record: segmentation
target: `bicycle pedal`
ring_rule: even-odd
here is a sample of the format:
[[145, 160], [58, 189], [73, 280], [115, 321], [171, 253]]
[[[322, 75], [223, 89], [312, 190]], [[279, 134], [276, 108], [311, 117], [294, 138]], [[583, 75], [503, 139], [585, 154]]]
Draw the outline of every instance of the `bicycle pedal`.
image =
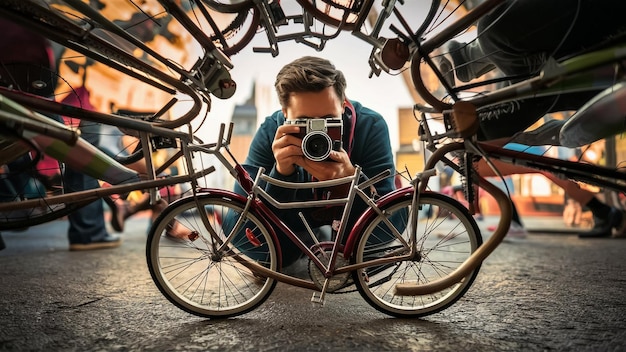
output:
[[153, 136], [152, 139], [152, 146], [153, 150], [163, 149], [168, 148], [177, 148], [178, 146], [177, 141], [176, 139], [162, 136]]
[[319, 304], [322, 306], [324, 305], [325, 301], [325, 295], [321, 292], [314, 292], [311, 299], [311, 302]]

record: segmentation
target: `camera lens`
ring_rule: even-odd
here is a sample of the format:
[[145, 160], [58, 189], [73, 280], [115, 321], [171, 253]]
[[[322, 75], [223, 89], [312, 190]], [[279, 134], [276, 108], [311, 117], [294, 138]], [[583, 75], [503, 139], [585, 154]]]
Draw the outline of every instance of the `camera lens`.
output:
[[332, 141], [330, 137], [325, 133], [317, 131], [319, 132], [311, 132], [306, 135], [302, 140], [302, 149], [305, 156], [309, 159], [313, 161], [323, 161], [329, 156], [332, 149]]

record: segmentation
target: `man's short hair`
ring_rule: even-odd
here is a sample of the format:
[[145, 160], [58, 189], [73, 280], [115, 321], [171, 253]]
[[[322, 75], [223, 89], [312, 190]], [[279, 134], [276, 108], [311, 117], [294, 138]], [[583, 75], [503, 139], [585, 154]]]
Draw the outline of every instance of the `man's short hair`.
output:
[[319, 92], [329, 87], [334, 87], [338, 97], [343, 102], [345, 98], [346, 81], [342, 72], [336, 69], [334, 65], [329, 61], [320, 57], [305, 56], [294, 61], [284, 66], [279, 72], [276, 78], [275, 87], [280, 103], [283, 108], [287, 107], [289, 103], [290, 94], [296, 92]]

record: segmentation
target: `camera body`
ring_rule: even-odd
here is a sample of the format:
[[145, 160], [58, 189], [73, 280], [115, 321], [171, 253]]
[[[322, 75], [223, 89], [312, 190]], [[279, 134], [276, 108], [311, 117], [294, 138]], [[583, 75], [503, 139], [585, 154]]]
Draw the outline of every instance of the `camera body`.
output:
[[305, 119], [286, 120], [285, 124], [300, 126], [300, 131], [293, 135], [302, 139], [302, 149], [304, 156], [313, 161], [334, 161], [329, 158], [331, 150], [339, 151], [342, 146], [343, 122], [341, 118], [309, 118]]

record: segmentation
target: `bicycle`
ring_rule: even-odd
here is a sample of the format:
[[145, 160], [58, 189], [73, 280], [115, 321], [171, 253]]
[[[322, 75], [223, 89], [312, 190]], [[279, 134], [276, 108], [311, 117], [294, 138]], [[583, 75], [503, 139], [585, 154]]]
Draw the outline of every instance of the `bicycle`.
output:
[[[228, 60], [216, 45], [216, 40], [225, 49], [233, 45], [221, 38], [219, 27], [211, 37], [173, 0], [162, 0], [158, 3], [205, 47], [204, 55], [188, 69], [181, 68], [131, 36], [112, 21], [102, 18], [79, 2], [67, 0], [84, 17], [51, 11], [33, 2], [7, 1], [0, 6], [2, 16], [11, 16], [41, 32], [52, 32], [51, 36], [79, 52], [170, 94], [179, 92], [191, 97], [193, 107], [174, 122], [151, 119], [140, 121], [110, 114], [98, 114], [3, 89], [2, 94], [31, 109], [69, 115], [179, 139], [182, 154], [191, 168], [191, 151], [216, 155], [249, 194], [246, 198], [230, 191], [197, 187], [197, 179], [211, 170], [191, 171], [183, 179], [192, 183], [192, 195], [172, 203], [157, 219], [150, 231], [146, 253], [151, 274], [158, 288], [173, 304], [190, 313], [206, 317], [228, 317], [245, 313], [261, 305], [279, 281], [315, 290], [313, 301], [323, 303], [327, 293], [340, 293], [353, 284], [368, 303], [386, 314], [403, 317], [425, 316], [445, 309], [462, 297], [475, 279], [481, 263], [504, 237], [510, 220], [510, 205], [505, 193], [475, 175], [471, 170], [472, 154], [484, 154], [472, 138], [477, 123], [462, 112], [468, 104], [488, 104], [517, 96], [511, 89], [492, 95], [479, 95], [469, 99], [458, 99], [459, 94], [451, 94], [457, 101], [453, 104], [445, 98], [432, 96], [420, 77], [419, 67], [423, 61], [432, 68], [442, 85], [449, 91], [454, 90], [428, 55], [446, 40], [463, 30], [500, 2], [489, 0], [471, 11], [453, 26], [429, 38], [427, 31], [440, 12], [440, 1], [430, 2], [427, 18], [414, 32], [396, 9], [394, 1], [386, 1], [374, 31], [368, 35], [360, 32], [373, 1], [356, 2], [350, 13], [358, 15], [353, 27], [343, 27], [350, 16], [341, 15], [336, 27], [359, 30], [358, 37], [371, 43], [374, 47], [370, 61], [375, 74], [402, 68], [388, 62], [385, 53], [390, 46], [405, 45], [406, 60], [411, 59], [410, 73], [417, 88], [431, 106], [415, 106], [418, 110], [442, 116], [450, 133], [435, 138], [460, 138], [465, 142], [439, 148], [427, 165], [426, 171], [412, 178], [412, 185], [375, 200], [367, 191], [378, 179], [396, 176], [381, 174], [361, 183], [359, 174], [344, 179], [312, 184], [283, 184], [260, 173], [253, 181], [236, 161], [231, 165], [220, 152], [228, 149], [230, 131], [225, 134], [223, 126], [217, 143], [206, 145], [193, 140], [193, 134], [167, 130], [191, 122], [202, 103], [210, 102], [210, 95], [228, 99], [235, 87], [228, 74]], [[484, 245], [475, 222], [466, 208], [452, 199], [425, 189], [429, 177], [434, 176], [432, 165], [452, 151], [460, 151], [467, 163], [456, 169], [465, 173], [467, 182], [481, 185], [498, 200], [502, 215], [496, 231]], [[309, 247], [269, 211], [268, 204], [281, 207], [343, 206], [345, 219], [352, 203], [358, 197], [370, 205], [355, 228], [349, 231], [341, 225], [333, 242], [317, 242], [309, 230], [313, 246]], [[258, 185], [262, 181], [285, 187], [318, 187], [350, 184], [350, 191], [345, 198], [310, 204], [282, 204], [267, 196]], [[281, 274], [280, 248], [269, 221], [277, 225], [309, 258], [310, 281]], [[106, 41], [96, 27], [114, 33], [157, 63], [158, 69]], [[400, 40], [385, 40], [377, 33], [392, 12], [404, 29], [392, 28]], [[429, 258], [442, 243], [462, 246], [461, 257], [448, 267], [449, 251], [434, 259]], [[320, 38], [322, 43], [334, 36], [305, 31], [293, 37], [268, 36], [271, 48], [280, 40]], [[120, 192], [169, 184], [171, 180], [153, 180], [118, 187], [104, 192]], [[369, 248], [379, 232], [393, 234], [393, 242]], [[189, 236], [172, 238], [167, 235], [174, 225], [183, 227]], [[578, 65], [572, 61], [572, 70], [557, 74], [552, 71], [549, 78], [566, 77], [578, 71]], [[548, 77], [528, 79], [525, 85], [538, 90], [537, 83], [549, 83]], [[51, 128], [70, 143], [77, 137], [61, 128]], [[260, 14], [268, 31], [276, 20]], [[31, 208], [43, 205], [37, 201], [14, 202]], [[584, 166], [575, 177], [584, 177], [594, 170]], [[171, 110], [173, 99], [151, 118]], [[592, 64], [604, 65], [615, 60], [602, 57]], [[32, 126], [27, 124], [28, 130], [49, 129], [48, 124]], [[442, 229], [439, 235], [431, 227], [417, 227], [423, 222]], [[54, 32], [50, 23], [63, 23], [61, 32]], [[73, 204], [77, 200], [59, 197], [58, 203]], [[206, 5], [218, 10], [219, 2], [205, 0]], [[451, 223], [461, 226], [462, 231], [448, 231]], [[150, 150], [148, 139], [142, 139], [143, 150]], [[230, 5], [248, 6], [250, 1], [240, 1]], [[316, 18], [326, 12], [306, 12]], [[413, 272], [408, 281], [402, 275]], [[393, 224], [396, 216], [403, 225]], [[13, 204], [9, 203], [2, 209], [9, 210]], [[240, 219], [232, 224], [223, 220]], [[95, 199], [104, 193], [90, 194]], [[617, 188], [624, 187], [618, 178]], [[579, 166], [566, 164], [573, 170]], [[215, 290], [206, 289], [212, 283]]]
[[[209, 167], [196, 172], [191, 165], [184, 166], [190, 173], [171, 177], [160, 177], [163, 172], [176, 163], [191, 163], [192, 159], [186, 145], [199, 142], [190, 124], [206, 107], [206, 114], [210, 109], [211, 96], [226, 99], [234, 93], [236, 85], [229, 75], [230, 62], [194, 24], [175, 2], [163, 1], [168, 10], [155, 15], [143, 12], [142, 18], [123, 23], [116, 18], [107, 18], [82, 1], [7, 1], [0, 3], [0, 15], [54, 41], [67, 55], [58, 58], [61, 67], [75, 72], [86, 71], [87, 66], [101, 64], [110, 68], [108, 72], [120, 80], [127, 79], [160, 95], [164, 104], [155, 111], [133, 112], [124, 113], [118, 107], [109, 114], [86, 108], [90, 103], [77, 93], [84, 87], [84, 75], [80, 88], [60, 72], [53, 72], [44, 67], [35, 67], [42, 76], [51, 79], [35, 83], [44, 86], [60, 82], [55, 91], [75, 99], [78, 103], [71, 104], [32, 94], [32, 87], [12, 81], [10, 72], [15, 62], [1, 62], [3, 77], [0, 86], [1, 108], [0, 123], [3, 128], [0, 158], [3, 186], [8, 186], [2, 194], [0, 229], [5, 230], [19, 229], [57, 219], [92, 201], [115, 194], [124, 195], [133, 190], [150, 190], [153, 202], [158, 201], [157, 189], [175, 184], [187, 184], [212, 172], [215, 168]], [[204, 54], [185, 68], [175, 61], [160, 54], [150, 45], [138, 39], [131, 30], [145, 21], [152, 21], [167, 25], [176, 17], [183, 28], [176, 35], [192, 34], [194, 40], [205, 44]], [[137, 141], [130, 150], [123, 150], [121, 154], [111, 156], [85, 142], [74, 129], [58, 123], [40, 113], [56, 115], [116, 127], [136, 137]], [[58, 166], [45, 170], [37, 166], [45, 154], [79, 171], [106, 182], [113, 186], [90, 191], [74, 192], [57, 181], [63, 182], [64, 169]], [[164, 147], [174, 151], [162, 165], [155, 165], [150, 153]], [[143, 160], [148, 174], [136, 172], [125, 166]], [[183, 126], [187, 131], [174, 130]], [[85, 160], [92, 160], [85, 166]]]
[[[432, 314], [448, 307], [462, 297], [472, 284], [478, 272], [478, 267], [453, 286], [436, 292], [407, 299], [392, 293], [398, 283], [409, 281], [427, 282], [446, 275], [481, 247], [482, 238], [474, 220], [460, 203], [441, 194], [419, 190], [420, 183], [434, 174], [433, 170], [418, 174], [411, 186], [396, 190], [378, 199], [370, 193], [370, 188], [385, 177], [394, 177], [388, 170], [369, 179], [363, 178], [358, 167], [355, 175], [335, 180], [301, 183], [290, 183], [271, 178], [261, 170], [253, 179], [235, 159], [228, 149], [230, 132], [222, 125], [218, 142], [199, 147], [202, 151], [216, 156], [246, 192], [246, 196], [224, 189], [202, 188], [193, 195], [173, 202], [155, 221], [148, 236], [146, 250], [147, 264], [154, 282], [165, 297], [182, 310], [201, 317], [222, 318], [240, 315], [255, 309], [267, 299], [278, 281], [315, 291], [311, 300], [323, 305], [327, 294], [344, 292], [354, 285], [365, 301], [381, 312], [397, 317], [418, 317]], [[343, 211], [334, 237], [326, 241], [319, 241], [311, 228], [311, 220], [301, 211], [299, 215], [309, 237], [299, 237], [271, 209], [341, 207]], [[283, 203], [271, 197], [261, 185], [267, 182], [280, 187], [302, 189], [349, 185], [349, 193], [343, 198]], [[308, 260], [309, 278], [305, 279], [281, 272], [281, 246], [276, 238], [283, 234], [299, 248]], [[346, 225], [352, 204], [358, 197], [370, 205], [351, 230]], [[194, 240], [173, 238], [167, 235], [173, 221], [197, 235]]]
[[[411, 76], [417, 90], [427, 104], [416, 104], [415, 109], [420, 115], [420, 135], [434, 154], [426, 161], [425, 169], [431, 168], [440, 161], [452, 166], [464, 176], [466, 197], [471, 202], [474, 198], [475, 186], [483, 187], [486, 181], [478, 179], [472, 165], [476, 158], [483, 158], [488, 161], [493, 159], [546, 171], [565, 178], [601, 187], [623, 195], [626, 191], [623, 171], [616, 168], [615, 164], [604, 166], [561, 160], [544, 156], [508, 150], [488, 142], [478, 142], [474, 137], [478, 128], [476, 109], [513, 100], [548, 94], [566, 94], [580, 88], [580, 79], [584, 73], [599, 67], [617, 65], [625, 59], [621, 41], [577, 55], [557, 63], [551, 62], [539, 74], [517, 79], [517, 83], [505, 87], [463, 97], [462, 92], [494, 83], [493, 81], [479, 82], [457, 87], [451, 86], [445, 72], [436, 65], [432, 56], [445, 43], [499, 3], [498, 1], [485, 1], [458, 21], [452, 24], [438, 34], [422, 42], [412, 58]], [[569, 146], [581, 146], [620, 131], [616, 129], [604, 136], [601, 132], [592, 133], [584, 138], [572, 138], [581, 130], [593, 122], [591, 115], [581, 114], [569, 121], [561, 131], [562, 140], [570, 140]], [[446, 286], [445, 281], [451, 283], [463, 277], [463, 270], [459, 270], [455, 279], [451, 277], [419, 287], [406, 285], [397, 287], [399, 294], [416, 294], [429, 292]], [[427, 65], [439, 79], [446, 93], [436, 97], [423, 79], [422, 63]], [[468, 261], [468, 270], [472, 261], [481, 262], [499, 244], [500, 236], [494, 236], [484, 244], [485, 256], [476, 255]], [[444, 125], [447, 132], [442, 134], [431, 133], [427, 126], [429, 118], [438, 119]], [[615, 85], [614, 99], [621, 99], [620, 82], [622, 78], [617, 76], [605, 83], [607, 88]], [[451, 160], [450, 153], [460, 157], [460, 164]], [[618, 124], [617, 116], [609, 123]], [[460, 142], [444, 143], [456, 138]]]
[[[462, 7], [466, 2], [428, 1], [425, 20], [416, 31], [412, 30], [395, 1], [386, 1], [376, 24], [370, 35], [364, 34], [363, 26], [372, 11], [372, 1], [352, 2], [348, 5], [337, 1], [327, 0], [320, 2], [302, 0], [298, 2], [319, 20], [327, 24], [350, 31], [373, 46], [370, 62], [373, 74], [396, 71], [407, 75], [423, 102], [414, 106], [420, 127], [418, 134], [426, 144], [426, 148], [434, 152], [426, 161], [425, 170], [433, 169], [439, 161], [449, 165], [463, 176], [466, 196], [469, 204], [473, 204], [476, 186], [491, 188], [491, 184], [478, 176], [472, 166], [477, 158], [494, 159], [530, 167], [611, 190], [615, 193], [625, 195], [624, 174], [613, 163], [606, 166], [584, 164], [507, 150], [498, 146], [476, 141], [475, 137], [478, 127], [477, 109], [518, 99], [546, 95], [567, 94], [583, 87], [586, 72], [599, 67], [617, 67], [625, 59], [622, 42], [618, 40], [567, 58], [560, 62], [550, 61], [541, 72], [523, 77], [507, 77], [473, 82], [458, 86], [449, 78], [450, 72], [438, 65], [438, 59], [448, 54], [443, 45], [468, 30], [480, 19], [502, 3], [498, 0], [486, 0], [471, 8], [456, 19], [451, 21], [449, 16]], [[502, 212], [499, 227], [489, 240], [452, 274], [442, 279], [425, 284], [403, 284], [396, 286], [397, 294], [409, 296], [436, 292], [458, 282], [479, 265], [500, 243], [508, 226], [511, 208], [500, 198], [506, 194], [491, 194], [498, 200]], [[570, 146], [579, 146], [620, 132], [617, 115], [609, 123], [616, 128], [599, 131], [588, 113], [571, 120], [560, 132]], [[615, 87], [615, 92], [605, 93], [609, 100], [622, 95], [620, 70], [616, 70], [617, 75], [601, 81], [604, 88]], [[378, 32], [392, 12], [398, 20], [401, 27], [392, 24], [388, 27], [396, 37], [390, 39], [378, 36]], [[427, 125], [434, 120], [445, 127], [445, 133], [431, 133]], [[516, 83], [502, 88], [479, 90], [513, 78]], [[576, 135], [587, 126], [592, 126], [595, 132], [580, 138]], [[500, 231], [502, 222], [506, 223], [504, 232]], [[423, 182], [422, 191], [427, 186]]]

